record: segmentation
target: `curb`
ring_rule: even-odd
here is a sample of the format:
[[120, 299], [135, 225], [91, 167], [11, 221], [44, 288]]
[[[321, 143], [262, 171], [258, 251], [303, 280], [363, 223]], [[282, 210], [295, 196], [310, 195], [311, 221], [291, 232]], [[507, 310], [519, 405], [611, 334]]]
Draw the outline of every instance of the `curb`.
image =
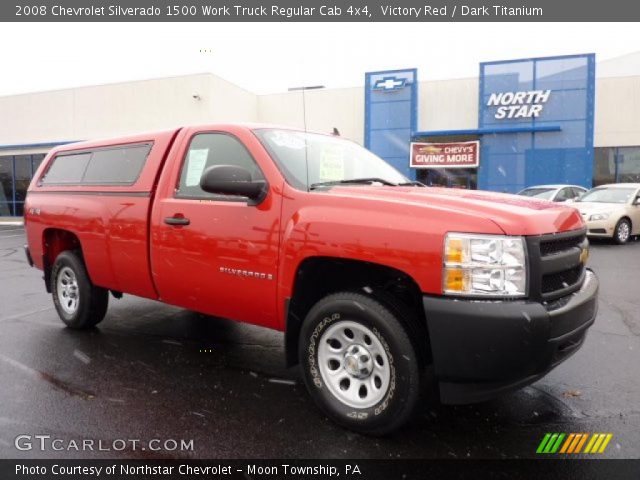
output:
[[23, 226], [24, 224], [23, 220], [11, 219], [6, 218], [4, 219], [0, 218], [0, 226]]

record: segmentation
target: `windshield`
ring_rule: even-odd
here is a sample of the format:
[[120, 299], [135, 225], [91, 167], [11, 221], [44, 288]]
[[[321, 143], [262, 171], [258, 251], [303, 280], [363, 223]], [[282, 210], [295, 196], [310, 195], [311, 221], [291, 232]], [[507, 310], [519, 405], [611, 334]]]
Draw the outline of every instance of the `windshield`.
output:
[[542, 199], [550, 200], [552, 197], [555, 190], [554, 188], [528, 188], [518, 193], [518, 195], [537, 198]]
[[328, 182], [337, 182], [361, 179], [379, 179], [381, 183], [398, 184], [410, 181], [383, 160], [354, 142], [332, 136], [295, 131], [274, 129], [257, 129], [255, 133], [274, 159], [289, 183], [296, 188], [306, 190], [311, 186]]
[[632, 188], [594, 188], [582, 196], [579, 201], [584, 202], [611, 203], [615, 203], [622, 204], [626, 203], [630, 200], [636, 189]]

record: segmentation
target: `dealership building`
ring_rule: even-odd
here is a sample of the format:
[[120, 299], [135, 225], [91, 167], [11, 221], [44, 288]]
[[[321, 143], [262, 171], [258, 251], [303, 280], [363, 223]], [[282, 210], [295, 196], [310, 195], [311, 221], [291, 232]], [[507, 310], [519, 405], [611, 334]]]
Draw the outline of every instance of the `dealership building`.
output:
[[351, 88], [321, 89], [257, 95], [212, 74], [200, 74], [0, 97], [0, 217], [22, 215], [26, 190], [31, 176], [50, 148], [64, 143], [170, 128], [187, 124], [254, 122], [278, 124], [329, 133], [337, 129], [342, 136], [361, 143], [413, 179], [432, 185], [511, 192], [536, 184], [565, 183], [587, 187], [614, 182], [640, 182], [640, 52], [597, 63], [594, 54], [481, 62], [477, 77], [420, 82], [420, 71], [413, 68], [363, 73], [364, 85]]

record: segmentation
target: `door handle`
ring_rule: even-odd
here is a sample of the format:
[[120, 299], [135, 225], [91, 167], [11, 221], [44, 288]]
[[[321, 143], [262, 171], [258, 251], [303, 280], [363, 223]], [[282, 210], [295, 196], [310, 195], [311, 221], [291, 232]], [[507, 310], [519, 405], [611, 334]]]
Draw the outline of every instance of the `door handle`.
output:
[[190, 220], [187, 218], [180, 216], [175, 216], [171, 217], [166, 217], [164, 220], [165, 224], [173, 226], [185, 226], [190, 224]]

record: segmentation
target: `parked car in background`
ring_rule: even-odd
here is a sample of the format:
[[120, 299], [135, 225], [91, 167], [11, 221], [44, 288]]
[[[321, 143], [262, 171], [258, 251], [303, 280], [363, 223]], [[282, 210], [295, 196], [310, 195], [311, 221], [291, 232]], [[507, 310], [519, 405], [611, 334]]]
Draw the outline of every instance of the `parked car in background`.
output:
[[580, 212], [588, 228], [587, 236], [612, 238], [617, 244], [624, 244], [634, 235], [640, 235], [640, 183], [621, 183], [604, 185], [594, 188], [582, 196], [575, 205]]
[[535, 198], [547, 200], [555, 202], [564, 202], [569, 200], [574, 201], [588, 191], [586, 188], [575, 185], [540, 185], [526, 188], [516, 194], [520, 195]]

